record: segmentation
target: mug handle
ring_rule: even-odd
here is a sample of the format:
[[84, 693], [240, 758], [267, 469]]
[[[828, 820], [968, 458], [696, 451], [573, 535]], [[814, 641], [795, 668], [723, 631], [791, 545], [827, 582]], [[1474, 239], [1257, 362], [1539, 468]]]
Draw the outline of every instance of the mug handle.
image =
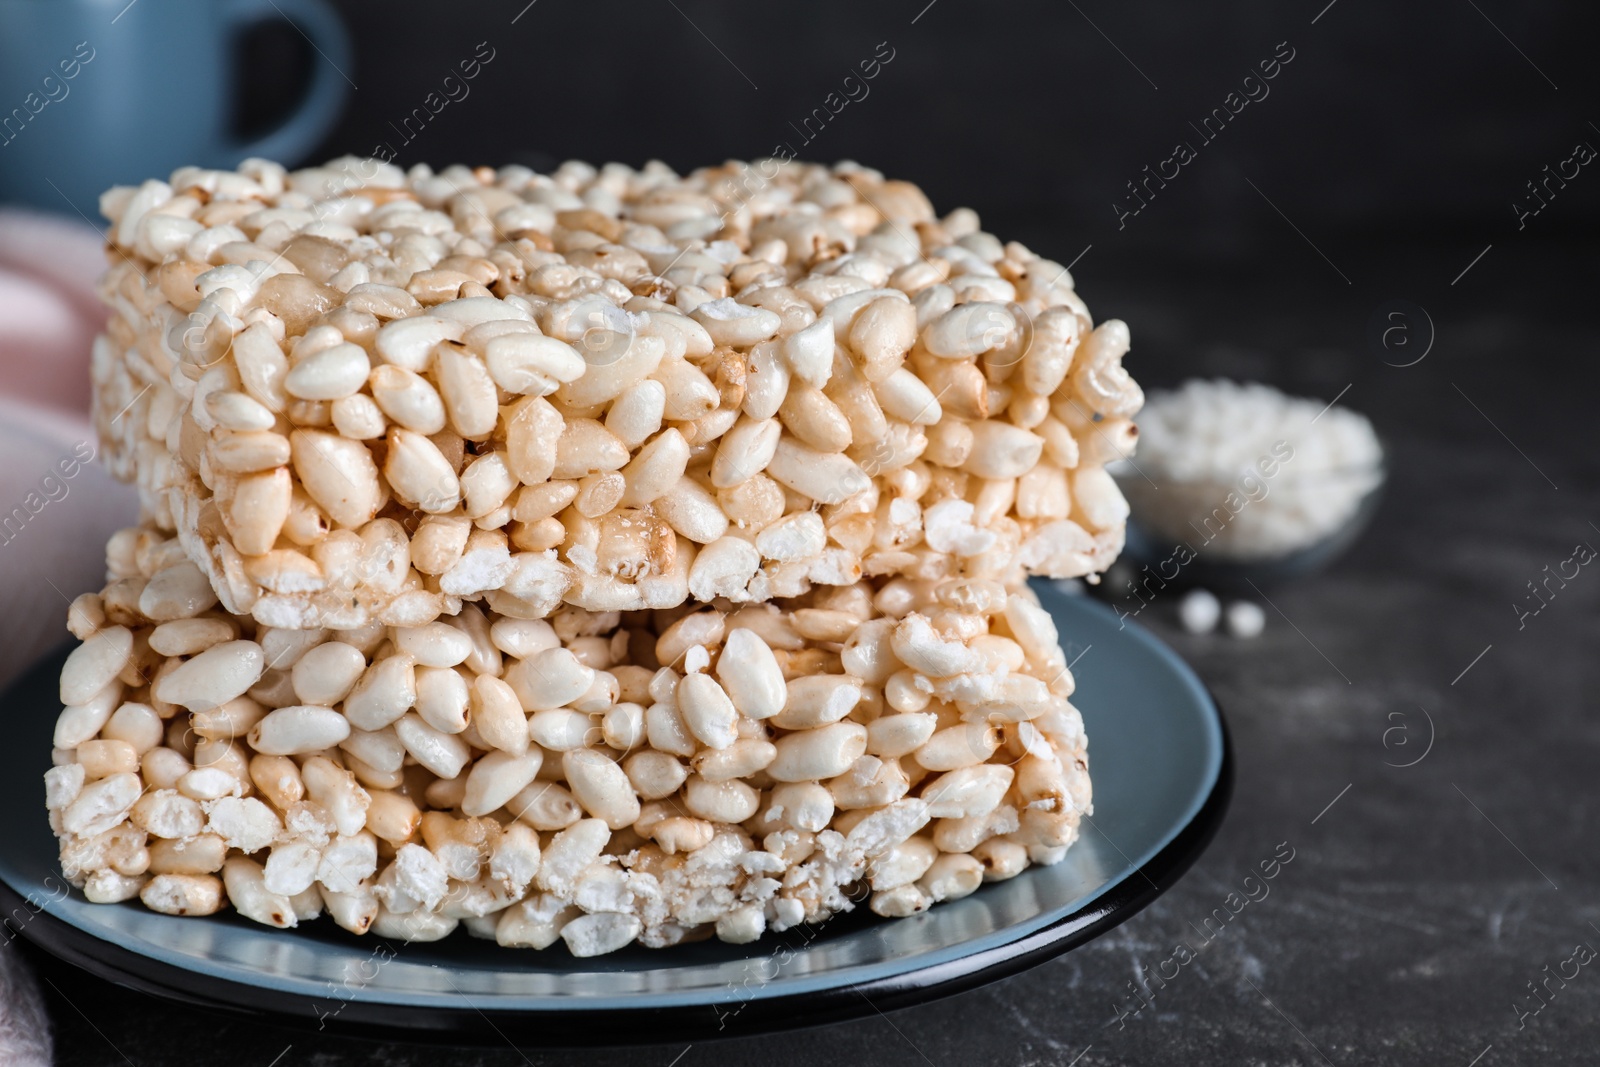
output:
[[349, 36], [337, 14], [322, 0], [228, 0], [224, 16], [235, 31], [257, 22], [288, 21], [307, 38], [316, 53], [310, 87], [303, 102], [277, 128], [252, 141], [230, 146], [230, 167], [254, 156], [293, 166], [319, 142], [337, 120], [345, 97], [346, 76], [342, 71], [351, 65], [352, 51]]

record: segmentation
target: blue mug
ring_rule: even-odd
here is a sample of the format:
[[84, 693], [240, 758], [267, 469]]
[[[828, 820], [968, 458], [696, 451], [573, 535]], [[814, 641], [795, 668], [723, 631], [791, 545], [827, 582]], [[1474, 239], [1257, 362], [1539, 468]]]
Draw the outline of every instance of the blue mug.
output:
[[[165, 176], [185, 164], [231, 168], [247, 157], [258, 156], [293, 163], [314, 147], [337, 120], [349, 83], [351, 47], [339, 17], [321, 0], [0, 0], [0, 200], [84, 217], [100, 226], [97, 196], [109, 186]], [[254, 23], [288, 20], [315, 49], [313, 74], [303, 102], [274, 130], [246, 144], [228, 131], [237, 35]]]

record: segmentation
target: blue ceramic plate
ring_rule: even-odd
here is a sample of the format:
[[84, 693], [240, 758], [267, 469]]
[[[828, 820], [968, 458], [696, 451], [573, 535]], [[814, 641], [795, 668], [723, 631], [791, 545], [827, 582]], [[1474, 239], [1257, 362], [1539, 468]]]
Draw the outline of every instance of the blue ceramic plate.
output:
[[1135, 624], [1122, 630], [1110, 609], [1040, 584], [1040, 595], [1056, 618], [1079, 685], [1075, 697], [1089, 735], [1096, 813], [1061, 865], [1036, 869], [910, 919], [882, 920], [865, 909], [740, 946], [708, 941], [657, 952], [636, 947], [596, 959], [573, 959], [561, 946], [542, 952], [503, 949], [460, 933], [438, 943], [411, 944], [350, 936], [325, 918], [290, 931], [271, 930], [229, 914], [200, 919], [158, 915], [137, 904], [93, 905], [64, 889], [41, 803], [61, 656], [45, 661], [4, 702], [15, 738], [0, 754], [0, 810], [37, 813], [15, 827], [0, 858], [0, 901], [20, 935], [94, 974], [159, 997], [278, 1022], [454, 1042], [513, 1040], [540, 1046], [704, 1038], [813, 1025], [929, 1000], [1004, 977], [1082, 944], [1127, 919], [1172, 885], [1207, 845], [1226, 809], [1231, 779], [1229, 747], [1221, 714], [1200, 681], [1176, 655]]

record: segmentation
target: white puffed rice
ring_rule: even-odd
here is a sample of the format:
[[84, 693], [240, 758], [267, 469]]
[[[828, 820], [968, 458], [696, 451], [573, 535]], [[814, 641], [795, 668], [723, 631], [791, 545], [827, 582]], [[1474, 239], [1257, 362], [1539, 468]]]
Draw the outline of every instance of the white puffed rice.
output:
[[1185, 594], [1179, 605], [1179, 618], [1182, 626], [1187, 632], [1195, 634], [1205, 634], [1213, 631], [1222, 617], [1222, 605], [1216, 596], [1207, 590], [1196, 588]]
[[1131, 449], [1142, 392], [1121, 367], [1129, 336], [1118, 320], [1093, 326], [1065, 268], [982, 232], [970, 209], [938, 219], [918, 188], [853, 164], [731, 163], [680, 178], [664, 166], [430, 171], [349, 158], [275, 178], [191, 169], [104, 197], [118, 259], [100, 288], [112, 314], [93, 358], [96, 418], [111, 469], [140, 487], [142, 523], [111, 538], [107, 590], [76, 602], [46, 800], [67, 876], [93, 901], [140, 900], [168, 914], [210, 914], [226, 904], [268, 926], [292, 926], [323, 912], [353, 932], [433, 941], [460, 927], [508, 946], [565, 945], [576, 956], [718, 936], [736, 944], [849, 909], [865, 891], [876, 914], [905, 916], [1063, 856], [1091, 805], [1085, 741], [1056, 627], [1022, 583], [1027, 574], [1094, 578], [1120, 551], [1128, 507], [1103, 465]]
[[1265, 624], [1265, 614], [1258, 604], [1247, 601], [1237, 601], [1227, 606], [1225, 617], [1228, 631], [1234, 637], [1247, 639], [1256, 637], [1263, 631]]
[[[179, 535], [178, 568], [149, 582], [155, 621], [206, 598], [202, 573], [227, 612], [283, 629], [421, 626], [478, 599], [504, 617], [540, 619], [571, 605], [597, 612], [675, 607], [690, 599], [759, 602], [872, 578], [1079, 576], [1102, 572], [1121, 550], [1126, 504], [1100, 467], [1117, 454], [1102, 442], [1131, 439], [1142, 392], [1121, 367], [1128, 329], [1115, 319], [1094, 326], [1064, 267], [980, 231], [970, 209], [938, 219], [920, 189], [853, 164], [731, 163], [679, 177], [657, 162], [643, 168], [566, 166], [548, 178], [519, 168], [411, 168], [346, 157], [270, 181], [193, 167], [104, 197], [116, 258], [100, 289], [112, 313], [93, 360], [96, 423], [112, 472], [138, 484], [145, 522]], [[83, 688], [105, 674], [120, 645], [85, 652]]]
[[[118, 533], [108, 552], [113, 579], [83, 647], [112, 648], [128, 680], [103, 731], [151, 712], [163, 726], [129, 772], [107, 757], [132, 743], [94, 735], [75, 742], [45, 779], [65, 875], [93, 901], [139, 900], [169, 915], [210, 915], [226, 905], [266, 926], [291, 927], [324, 913], [350, 931], [429, 941], [461, 926], [506, 946], [547, 947], [560, 940], [577, 957], [637, 944], [658, 948], [713, 935], [737, 944], [850, 909], [863, 898], [879, 916], [907, 916], [1062, 856], [1092, 805], [1084, 734], [1055, 628], [1028, 591], [985, 579], [873, 579], [760, 606], [720, 600], [656, 611], [592, 612], [568, 605], [546, 620], [511, 619], [470, 605], [440, 622], [286, 634], [196, 596], [160, 601], [194, 621], [226, 621], [234, 648], [173, 657], [152, 649], [146, 599], [116, 595], [116, 583], [148, 580], [168, 565], [173, 535], [146, 528]], [[472, 695], [467, 714], [430, 724], [417, 710], [429, 670], [461, 678]], [[208, 702], [238, 687], [241, 663], [258, 672], [246, 691], [213, 709]], [[175, 688], [201, 711], [159, 697]]]
[[1317, 400], [1294, 398], [1265, 384], [1195, 379], [1174, 391], [1153, 391], [1139, 421], [1138, 473], [1120, 479], [1141, 522], [1161, 536], [1184, 542], [1219, 560], [1250, 560], [1278, 556], [1311, 546], [1339, 531], [1383, 478], [1381, 445], [1369, 419], [1354, 411]]

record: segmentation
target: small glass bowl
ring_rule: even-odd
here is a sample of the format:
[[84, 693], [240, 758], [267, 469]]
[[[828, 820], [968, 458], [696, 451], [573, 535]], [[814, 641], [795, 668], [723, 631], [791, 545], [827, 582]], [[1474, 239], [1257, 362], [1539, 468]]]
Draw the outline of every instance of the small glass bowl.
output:
[[1132, 508], [1123, 558], [1137, 570], [1147, 569], [1164, 583], [1201, 586], [1224, 593], [1250, 593], [1251, 587], [1278, 584], [1319, 572], [1344, 553], [1368, 526], [1377, 509], [1387, 477], [1387, 448], [1380, 443], [1380, 453], [1371, 464], [1323, 470], [1296, 476], [1287, 469], [1268, 479], [1253, 469], [1242, 470], [1231, 483], [1215, 479], [1179, 480], [1149, 472], [1148, 478], [1129, 460], [1107, 467]]

